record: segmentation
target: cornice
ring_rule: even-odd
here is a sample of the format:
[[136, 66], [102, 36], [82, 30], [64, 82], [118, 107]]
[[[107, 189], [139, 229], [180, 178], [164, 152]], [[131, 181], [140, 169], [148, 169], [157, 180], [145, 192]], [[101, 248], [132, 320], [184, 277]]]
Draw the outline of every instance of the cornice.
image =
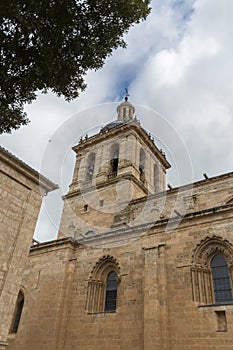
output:
[[[231, 179], [233, 180], [233, 172], [229, 172], [229, 173], [222, 174], [208, 178], [208, 179], [199, 180], [195, 182], [183, 185], [169, 189], [165, 190], [165, 191], [154, 194], [150, 194], [147, 196], [140, 198], [131, 200], [131, 204], [134, 204], [150, 200], [152, 200], [159, 197], [164, 196], [174, 195], [180, 191], [194, 190], [197, 187], [210, 185], [214, 183], [220, 182], [224, 180]], [[192, 191], [191, 195], [195, 195], [196, 193]], [[232, 186], [233, 188], [233, 184], [232, 182]]]
[[[64, 249], [69, 248], [76, 249], [84, 249], [93, 245], [97, 247], [99, 243], [102, 246], [103, 241], [105, 244], [118, 242], [129, 239], [137, 239], [148, 234], [150, 236], [158, 233], [158, 230], [165, 232], [164, 229], [168, 224], [171, 225], [171, 230], [167, 230], [167, 234], [171, 234], [172, 226], [174, 224], [174, 230], [185, 228], [185, 224], [191, 225], [190, 221], [196, 220], [215, 215], [232, 212], [233, 208], [233, 204], [225, 205], [214, 207], [186, 214], [182, 216], [176, 216], [156, 221], [153, 221], [138, 225], [132, 226], [126, 223], [122, 224], [122, 226], [88, 238], [84, 238], [77, 240], [71, 237], [63, 238], [47, 242], [37, 244], [32, 246], [30, 251], [31, 255], [35, 254], [44, 253], [58, 249]], [[178, 221], [179, 225], [175, 225]]]
[[0, 146], [0, 160], [4, 163], [24, 176], [33, 182], [37, 185], [39, 185], [44, 191], [49, 192], [54, 190], [58, 188], [58, 186], [35, 170], [18, 158], [12, 154], [7, 150]]
[[69, 246], [73, 248], [78, 246], [82, 246], [72, 237], [65, 237], [63, 238], [57, 239], [50, 241], [40, 243], [40, 242], [37, 243], [32, 245], [30, 249], [30, 253], [36, 252], [46, 252], [49, 248], [49, 250], [53, 250], [65, 248], [69, 247]]
[[149, 148], [157, 157], [166, 169], [170, 168], [171, 166], [167, 160], [164, 153], [160, 150], [158, 148], [153, 141], [146, 132], [138, 123], [133, 121], [133, 122], [126, 123], [122, 125], [117, 126], [109, 130], [101, 131], [97, 134], [87, 138], [83, 140], [77, 145], [72, 148], [76, 153], [81, 152], [86, 149], [104, 141], [105, 140], [111, 137], [119, 136], [121, 134], [130, 133], [135, 135], [140, 137]]
[[70, 198], [74, 196], [78, 195], [81, 193], [87, 193], [97, 189], [106, 188], [114, 184], [118, 183], [118, 181], [122, 179], [126, 179], [135, 183], [141, 190], [145, 192], [145, 196], [149, 195], [148, 194], [148, 191], [144, 184], [136, 178], [131, 174], [121, 174], [123, 175], [119, 175], [111, 179], [109, 179], [100, 183], [95, 184], [85, 188], [85, 185], [80, 189], [68, 192], [68, 193], [61, 198], [65, 199]]

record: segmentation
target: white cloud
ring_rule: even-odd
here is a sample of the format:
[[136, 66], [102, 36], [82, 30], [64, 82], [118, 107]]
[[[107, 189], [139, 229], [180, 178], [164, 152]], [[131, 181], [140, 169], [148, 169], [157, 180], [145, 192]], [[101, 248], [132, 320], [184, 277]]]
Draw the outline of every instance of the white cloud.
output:
[[[152, 1], [153, 11], [146, 21], [134, 26], [126, 36], [128, 44], [127, 50], [120, 49], [107, 59], [104, 68], [96, 72], [89, 72], [87, 76], [88, 88], [77, 100], [69, 104], [51, 95], [40, 96], [36, 102], [26, 108], [31, 119], [31, 125], [9, 135], [1, 136], [2, 145], [39, 170], [40, 164], [47, 146], [49, 139], [53, 138], [60, 125], [65, 138], [69, 129], [67, 122], [71, 116], [94, 105], [118, 100], [122, 96], [123, 88], [129, 86], [131, 102], [147, 106], [152, 109], [157, 110], [171, 122], [184, 140], [192, 161], [195, 179], [201, 178], [203, 172], [207, 172], [210, 176], [232, 170], [233, 156], [231, 152], [233, 140], [232, 136], [233, 122], [233, 101], [232, 97], [233, 85], [233, 23], [232, 19], [233, 9], [233, 3], [228, 0], [198, 0], [194, 1], [186, 0], [165, 0], [161, 2]], [[76, 128], [77, 132], [70, 136], [72, 140], [86, 129], [90, 128], [104, 120], [110, 120], [115, 118], [114, 110], [108, 109], [108, 116], [102, 111], [99, 116], [94, 114], [91, 118], [84, 117], [78, 121]], [[41, 227], [37, 232], [37, 238], [47, 239], [55, 234], [58, 224], [50, 225], [43, 215]], [[157, 130], [153, 120], [146, 121], [148, 129]], [[56, 181], [56, 171], [50, 169], [47, 173], [52, 175], [52, 180]], [[169, 179], [176, 186], [176, 177]], [[71, 176], [69, 168], [67, 175], [67, 183]], [[184, 181], [188, 182], [193, 180], [187, 176]], [[143, 119], [142, 115], [138, 116]]]
[[[200, 176], [200, 171], [207, 169], [212, 175], [230, 169], [232, 161], [232, 156], [222, 157], [220, 155], [232, 148], [232, 139], [230, 132], [233, 126], [233, 113], [232, 90], [233, 68], [232, 59], [233, 49], [232, 40], [233, 24], [232, 20], [233, 4], [226, 1], [221, 2], [220, 1], [195, 1], [194, 10], [190, 19], [186, 24], [184, 35], [176, 47], [165, 49], [149, 57], [133, 83], [131, 88], [134, 93], [135, 99], [153, 108], [157, 109], [168, 117], [178, 129], [185, 140], [195, 165], [195, 177]], [[216, 162], [216, 155], [221, 157]]]

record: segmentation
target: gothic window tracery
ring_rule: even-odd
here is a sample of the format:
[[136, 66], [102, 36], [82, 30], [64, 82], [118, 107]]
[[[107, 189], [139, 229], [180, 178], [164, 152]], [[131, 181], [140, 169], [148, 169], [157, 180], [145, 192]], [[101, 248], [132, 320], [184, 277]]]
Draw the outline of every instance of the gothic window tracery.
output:
[[199, 244], [194, 251], [192, 259], [191, 276], [193, 300], [202, 304], [225, 303], [233, 302], [232, 295], [233, 267], [233, 246], [226, 240], [224, 240], [220, 237], [213, 236], [215, 237], [208, 237]]
[[86, 310], [88, 313], [111, 312], [115, 312], [117, 305], [117, 295], [119, 280], [119, 276], [120, 270], [118, 262], [111, 256], [107, 255], [102, 257], [97, 263], [93, 269], [90, 276], [88, 283], [87, 299], [86, 304]]

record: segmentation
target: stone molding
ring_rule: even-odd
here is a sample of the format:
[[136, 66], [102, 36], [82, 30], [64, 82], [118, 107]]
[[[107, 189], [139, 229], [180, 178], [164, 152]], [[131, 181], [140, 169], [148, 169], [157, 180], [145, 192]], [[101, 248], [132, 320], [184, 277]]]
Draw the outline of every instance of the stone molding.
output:
[[2, 147], [0, 145], [0, 160], [11, 168], [15, 170], [33, 182], [47, 192], [53, 191], [54, 190], [58, 188], [58, 186], [35, 170], [18, 158]]

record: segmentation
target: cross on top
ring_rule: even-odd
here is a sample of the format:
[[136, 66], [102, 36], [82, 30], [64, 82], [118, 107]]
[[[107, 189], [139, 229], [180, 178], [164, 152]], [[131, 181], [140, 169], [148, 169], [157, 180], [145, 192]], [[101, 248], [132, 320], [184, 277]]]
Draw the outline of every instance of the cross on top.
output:
[[128, 88], [125, 88], [125, 101], [128, 101], [128, 97], [130, 96], [128, 92]]

